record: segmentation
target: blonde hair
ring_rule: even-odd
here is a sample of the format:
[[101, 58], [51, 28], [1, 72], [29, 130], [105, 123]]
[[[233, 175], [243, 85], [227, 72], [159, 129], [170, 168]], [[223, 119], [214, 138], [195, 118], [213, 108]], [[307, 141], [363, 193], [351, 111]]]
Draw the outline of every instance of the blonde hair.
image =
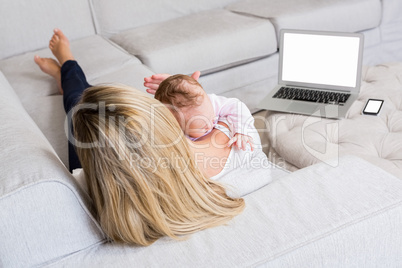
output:
[[[109, 238], [115, 241], [144, 245], [149, 245], [162, 236], [168, 236], [177, 239], [182, 239], [181, 235], [187, 235], [211, 227], [226, 223], [244, 210], [244, 199], [232, 199], [226, 195], [225, 190], [220, 184], [205, 177], [197, 167], [191, 149], [174, 117], [163, 104], [131, 88], [123, 86], [95, 86], [85, 90], [79, 105], [91, 104], [98, 108], [80, 108], [74, 113], [73, 120], [75, 140], [94, 146], [77, 146], [76, 151], [81, 162], [100, 225]], [[151, 165], [141, 165], [143, 159], [148, 159]]]

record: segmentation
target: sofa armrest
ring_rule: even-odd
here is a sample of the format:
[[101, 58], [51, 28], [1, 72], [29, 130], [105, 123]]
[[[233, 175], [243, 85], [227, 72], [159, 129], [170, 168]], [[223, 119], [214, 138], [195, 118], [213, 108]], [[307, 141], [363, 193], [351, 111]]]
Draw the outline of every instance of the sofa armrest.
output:
[[272, 184], [264, 191], [260, 191], [253, 196], [251, 204], [264, 212], [259, 214], [258, 221], [266, 223], [265, 228], [269, 234], [265, 236], [264, 246], [270, 253], [255, 263], [267, 267], [348, 267], [355, 266], [360, 267], [368, 265], [392, 267], [402, 262], [400, 251], [402, 247], [402, 233], [401, 229], [402, 215], [402, 181], [389, 173], [355, 156], [347, 156], [331, 161], [327, 164], [321, 163], [302, 169], [283, 179]]
[[63, 257], [88, 248], [104, 241], [105, 236], [81, 199], [76, 189], [62, 181], [53, 181], [47, 180], [27, 186], [0, 198], [0, 235], [1, 239], [0, 248], [0, 266], [9, 267], [28, 267], [39, 266]]
[[0, 267], [28, 267], [37, 266], [87, 248], [104, 240], [105, 236], [89, 211], [91, 207], [89, 199], [79, 188], [72, 176], [61, 162], [51, 146], [37, 126], [23, 108], [13, 89], [0, 71], [0, 123], [0, 246]]
[[402, 246], [402, 182], [381, 169], [359, 158], [347, 156], [333, 163], [336, 167], [322, 163], [297, 171], [272, 183], [245, 197], [246, 203], [246, 210], [226, 225], [198, 232], [184, 241], [175, 241], [168, 238], [163, 238], [146, 248], [133, 247], [115, 244], [103, 244], [55, 263], [52, 267], [69, 266], [101, 266], [106, 263], [113, 264], [113, 267], [155, 267], [253, 267], [259, 265], [270, 267], [363, 267], [369, 265], [382, 267], [385, 263], [396, 267], [402, 260], [400, 250]]

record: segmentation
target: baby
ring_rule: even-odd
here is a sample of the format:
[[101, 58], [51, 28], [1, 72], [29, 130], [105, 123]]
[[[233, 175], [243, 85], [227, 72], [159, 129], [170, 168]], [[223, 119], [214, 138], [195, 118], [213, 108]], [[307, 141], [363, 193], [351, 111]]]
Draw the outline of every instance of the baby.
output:
[[228, 147], [234, 145], [239, 149], [246, 150], [248, 143], [252, 151], [255, 148], [251, 137], [246, 134], [252, 128], [254, 128], [254, 120], [249, 110], [246, 105], [237, 99], [224, 97], [213, 94], [207, 94], [197, 80], [189, 76], [179, 74], [170, 76], [161, 82], [155, 93], [155, 98], [162, 102], [172, 111], [179, 123], [184, 133], [192, 140], [196, 140], [204, 136], [210, 132], [219, 121], [225, 122], [229, 127], [233, 135], [228, 143]]

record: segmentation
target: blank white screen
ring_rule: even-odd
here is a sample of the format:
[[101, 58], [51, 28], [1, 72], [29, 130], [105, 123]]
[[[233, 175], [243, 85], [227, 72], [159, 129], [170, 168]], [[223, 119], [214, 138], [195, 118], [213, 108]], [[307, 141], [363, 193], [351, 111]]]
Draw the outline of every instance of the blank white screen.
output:
[[336, 36], [290, 33], [284, 33], [282, 75], [282, 81], [302, 82], [306, 83], [330, 85], [348, 87], [355, 87], [357, 82], [356, 78], [357, 74], [359, 50], [359, 38], [350, 36]]
[[371, 100], [367, 103], [366, 107], [364, 111], [368, 113], [378, 113], [379, 110], [381, 106], [382, 102], [383, 101], [375, 100]]

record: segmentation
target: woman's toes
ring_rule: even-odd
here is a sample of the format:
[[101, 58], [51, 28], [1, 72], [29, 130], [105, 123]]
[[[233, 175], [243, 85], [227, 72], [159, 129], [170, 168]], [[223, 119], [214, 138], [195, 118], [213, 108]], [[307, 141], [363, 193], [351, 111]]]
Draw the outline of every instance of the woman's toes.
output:
[[34, 57], [34, 62], [38, 65], [40, 66], [43, 65], [43, 60], [40, 56], [36, 55]]
[[68, 39], [60, 29], [56, 28], [55, 30], [54, 28], [54, 34], [57, 38], [58, 40], [62, 40], [68, 42]]
[[58, 75], [58, 74], [60, 71], [60, 65], [54, 59], [48, 58], [41, 58], [40, 56], [36, 55], [35, 54], [34, 59], [35, 63], [39, 66], [42, 71], [52, 76]]
[[41, 58], [37, 55], [35, 55], [34, 58], [34, 60], [37, 65], [41, 65], [42, 63], [42, 58]]
[[59, 41], [59, 37], [58, 36], [54, 34], [52, 37], [52, 40], [51, 38], [50, 42], [57, 43]]

